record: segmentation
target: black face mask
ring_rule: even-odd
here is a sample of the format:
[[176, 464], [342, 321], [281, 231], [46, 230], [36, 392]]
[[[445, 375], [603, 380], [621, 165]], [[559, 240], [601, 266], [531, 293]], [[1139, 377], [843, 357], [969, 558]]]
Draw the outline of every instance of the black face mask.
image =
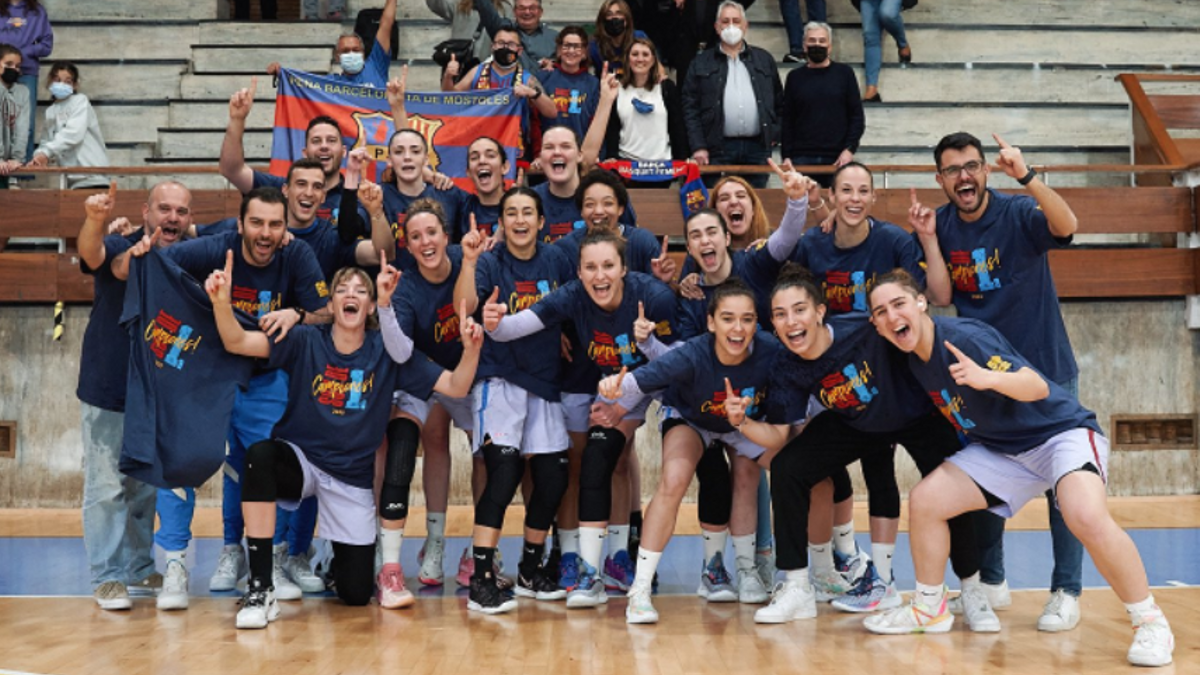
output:
[[20, 78], [20, 72], [18, 69], [6, 68], [0, 74], [0, 78], [5, 84], [10, 85], [15, 84]]
[[828, 47], [822, 46], [810, 46], [806, 48], [806, 54], [807, 58], [810, 63], [822, 63], [828, 58], [829, 52]]
[[497, 49], [493, 52], [493, 56], [496, 62], [502, 66], [506, 67], [512, 65], [515, 61], [517, 57], [517, 52], [511, 49], [505, 47]]
[[604, 29], [607, 35], [611, 37], [616, 37], [622, 35], [624, 32], [627, 24], [623, 18], [610, 18], [605, 20], [604, 25]]

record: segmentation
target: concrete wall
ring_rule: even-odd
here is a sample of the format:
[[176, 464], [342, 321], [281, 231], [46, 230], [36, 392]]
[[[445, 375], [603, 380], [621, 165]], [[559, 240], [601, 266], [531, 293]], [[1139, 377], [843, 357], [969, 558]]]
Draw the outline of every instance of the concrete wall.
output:
[[[0, 420], [16, 420], [19, 424], [17, 459], [0, 459], [0, 507], [72, 507], [80, 504], [82, 477], [78, 402], [74, 395], [81, 341], [90, 307], [67, 307], [64, 339], [53, 342], [51, 306], [0, 306]], [[1159, 301], [1070, 303], [1064, 306], [1064, 315], [1081, 367], [1081, 399], [1096, 412], [1106, 433], [1113, 413], [1161, 413], [1196, 414], [1199, 380], [1196, 374], [1197, 335], [1185, 327], [1183, 300]], [[1110, 493], [1114, 495], [1190, 494], [1200, 492], [1200, 453], [1194, 450], [1115, 451], [1110, 466]], [[638, 433], [644, 495], [649, 498], [658, 479], [660, 450], [658, 434], [644, 429]], [[469, 465], [464, 435], [455, 434], [452, 502], [469, 503]], [[898, 461], [904, 490], [912, 485], [917, 475], [904, 455]], [[215, 505], [220, 490], [211, 484], [201, 491], [201, 503]], [[413, 504], [424, 503], [419, 479], [414, 486]]]

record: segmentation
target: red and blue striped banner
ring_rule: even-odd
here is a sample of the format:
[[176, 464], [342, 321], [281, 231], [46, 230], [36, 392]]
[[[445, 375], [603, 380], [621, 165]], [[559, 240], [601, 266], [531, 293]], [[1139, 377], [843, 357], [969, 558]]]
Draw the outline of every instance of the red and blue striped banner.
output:
[[[302, 156], [307, 125], [312, 118], [325, 114], [337, 120], [347, 149], [364, 148], [375, 162], [368, 170], [368, 178], [375, 181], [387, 164], [388, 144], [394, 129], [385, 90], [348, 84], [342, 80], [281, 68], [277, 96], [270, 173], [283, 176], [292, 162]], [[409, 126], [423, 133], [430, 148], [429, 165], [439, 172], [451, 176], [460, 187], [473, 192], [473, 186], [467, 175], [467, 152], [469, 144], [483, 136], [495, 138], [508, 150], [511, 161], [508, 179], [515, 178], [520, 143], [521, 99], [512, 95], [511, 88], [481, 91], [421, 93], [407, 93], [405, 106]]]

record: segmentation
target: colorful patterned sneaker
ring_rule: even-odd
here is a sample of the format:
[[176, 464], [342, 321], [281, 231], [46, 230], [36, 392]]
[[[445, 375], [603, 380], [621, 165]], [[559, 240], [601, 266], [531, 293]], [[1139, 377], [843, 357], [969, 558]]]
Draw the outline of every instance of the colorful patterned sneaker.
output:
[[936, 608], [930, 608], [917, 602], [915, 598], [909, 603], [885, 612], [872, 615], [864, 619], [864, 625], [870, 632], [879, 634], [946, 633], [953, 627], [954, 617], [948, 610], [945, 596]]
[[634, 584], [628, 592], [628, 602], [626, 610], [626, 620], [628, 624], [647, 624], [658, 623], [659, 615], [652, 603], [651, 597], [652, 593], [650, 586], [644, 583]]
[[881, 579], [872, 562], [868, 562], [866, 573], [861, 576], [853, 589], [846, 594], [836, 599], [832, 603], [833, 607], [846, 612], [862, 613], [893, 609], [902, 605], [902, 600], [895, 587], [894, 580], [886, 583]]
[[581, 608], [594, 607], [607, 603], [608, 598], [601, 579], [598, 570], [580, 558], [578, 565], [578, 574], [575, 586], [567, 590], [566, 604], [568, 608]]
[[564, 590], [569, 590], [577, 585], [578, 575], [578, 569], [580, 558], [578, 554], [573, 552], [563, 553], [558, 566], [559, 582], [559, 586]]
[[471, 547], [467, 546], [464, 550], [460, 559], [456, 576], [456, 582], [461, 587], [470, 587], [474, 571], [474, 561], [471, 552]]
[[843, 575], [833, 568], [827, 568], [823, 570], [819, 570], [810, 567], [810, 578], [817, 602], [828, 602], [847, 593], [853, 586]]
[[548, 601], [559, 600], [565, 598], [567, 593], [564, 589], [559, 588], [556, 575], [549, 575], [543, 566], [539, 566], [531, 570], [525, 570], [519, 569], [514, 590], [516, 596], [532, 598], [537, 600]]
[[518, 604], [516, 600], [497, 586], [495, 576], [484, 579], [471, 579], [468, 604], [468, 610], [488, 614], [496, 614], [508, 612], [516, 609]]
[[444, 582], [444, 557], [445, 539], [427, 539], [419, 553], [418, 560], [420, 567], [418, 579], [421, 584], [428, 586], [441, 586]]
[[236, 617], [236, 627], [240, 629], [259, 629], [266, 628], [269, 623], [279, 618], [280, 610], [276, 601], [273, 588], [262, 584], [256, 578], [248, 585], [246, 594], [240, 602], [241, 606]]
[[815, 618], [817, 614], [816, 599], [810, 584], [805, 584], [795, 581], [783, 581], [776, 585], [769, 606], [756, 610], [754, 619], [756, 623], [775, 624], [785, 623], [797, 620]]
[[106, 610], [126, 610], [131, 608], [132, 604], [125, 584], [115, 580], [109, 580], [101, 583], [95, 590], [93, 596], [100, 608]]
[[412, 606], [415, 602], [414, 594], [405, 587], [402, 566], [398, 563], [385, 563], [376, 579], [377, 590], [376, 597], [381, 607], [387, 609], [397, 609]]
[[697, 591], [698, 596], [714, 603], [725, 602], [738, 602], [738, 595], [733, 586], [732, 579], [723, 563], [723, 555], [718, 551], [703, 567], [700, 582]]
[[235, 590], [237, 582], [248, 575], [248, 564], [245, 552], [240, 544], [224, 545], [219, 557], [216, 569], [210, 580], [209, 591], [230, 591]]
[[627, 592], [632, 585], [635, 573], [633, 562], [628, 552], [622, 549], [605, 559], [603, 579], [606, 590]]
[[1164, 666], [1172, 663], [1175, 643], [1173, 635], [1167, 620], [1162, 614], [1158, 613], [1154, 618], [1148, 618], [1144, 617], [1135, 628], [1134, 641], [1127, 654], [1128, 661], [1133, 665], [1153, 667]]
[[1000, 632], [1001, 624], [997, 616], [990, 606], [989, 594], [981, 583], [967, 583], [964, 587], [959, 597], [963, 610], [963, 615], [968, 627], [972, 632], [991, 633]]
[[853, 555], [844, 555], [834, 550], [835, 569], [847, 582], [850, 586], [854, 586], [857, 582], [867, 571], [867, 564], [871, 562], [871, 557], [855, 545], [856, 549]]
[[1039, 631], [1048, 632], [1059, 632], [1072, 630], [1077, 626], [1081, 618], [1078, 598], [1060, 589], [1053, 592], [1044, 607], [1043, 614], [1038, 618], [1037, 626]]

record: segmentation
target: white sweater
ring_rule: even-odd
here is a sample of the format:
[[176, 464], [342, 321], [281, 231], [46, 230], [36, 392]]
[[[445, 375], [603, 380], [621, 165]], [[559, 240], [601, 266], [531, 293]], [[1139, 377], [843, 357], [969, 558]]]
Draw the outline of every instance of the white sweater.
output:
[[[85, 94], [77, 93], [55, 102], [45, 111], [46, 125], [42, 140], [35, 153], [44, 155], [59, 166], [66, 167], [74, 166], [99, 167], [110, 165], [97, 117]], [[67, 175], [68, 186], [73, 189], [82, 187], [107, 186], [109, 178], [103, 175]]]

